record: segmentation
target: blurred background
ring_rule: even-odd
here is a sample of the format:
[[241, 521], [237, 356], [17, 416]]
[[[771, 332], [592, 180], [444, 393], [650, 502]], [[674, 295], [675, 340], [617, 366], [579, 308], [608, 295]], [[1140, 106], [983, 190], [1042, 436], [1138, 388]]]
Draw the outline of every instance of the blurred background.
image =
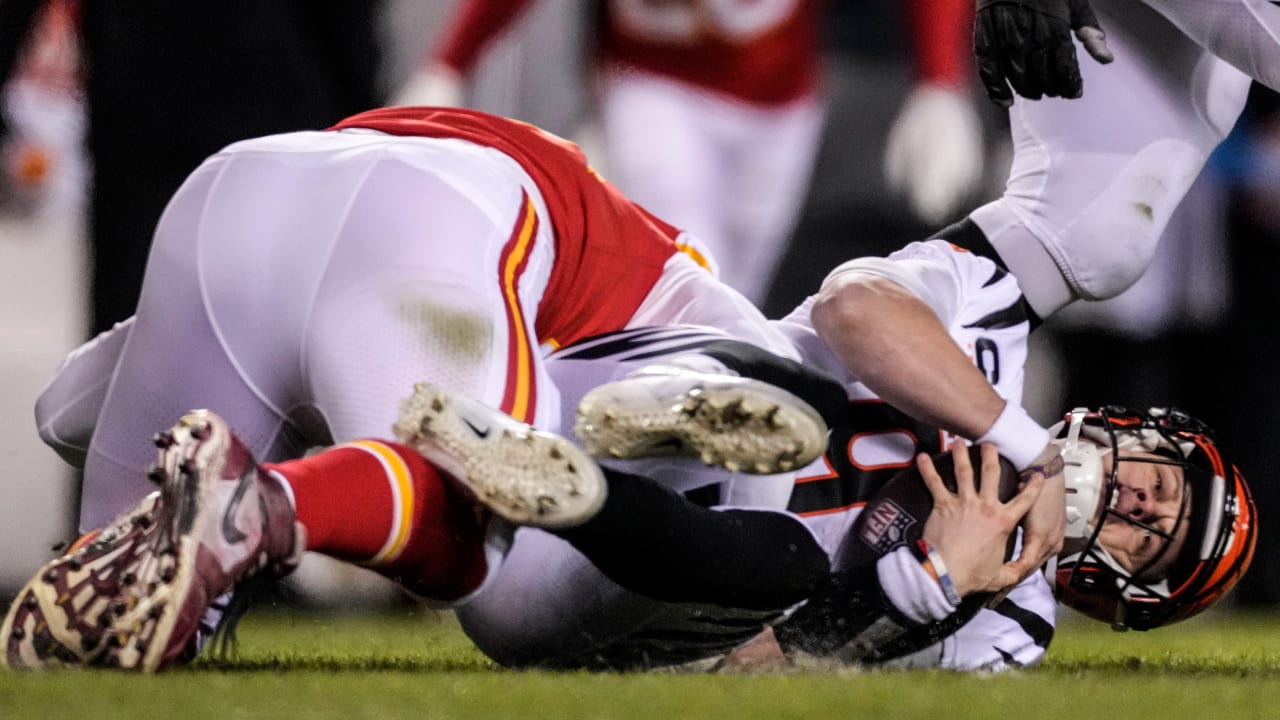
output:
[[[325, 127], [346, 115], [400, 98], [437, 50], [458, 3], [452, 0], [208, 1], [118, 4], [88, 0], [0, 0], [0, 72], [4, 125], [0, 125], [0, 549], [0, 596], [16, 591], [57, 543], [73, 538], [78, 479], [36, 436], [31, 410], [38, 393], [68, 351], [130, 313], [152, 227], [171, 192], [204, 157], [235, 139], [287, 130]], [[1154, 268], [1123, 297], [1063, 312], [1035, 334], [1025, 404], [1046, 425], [1072, 405], [1177, 405], [1210, 423], [1253, 484], [1263, 519], [1258, 558], [1234, 595], [1238, 606], [1275, 607], [1280, 601], [1280, 536], [1280, 487], [1267, 476], [1279, 452], [1271, 434], [1280, 424], [1280, 362], [1269, 314], [1280, 302], [1273, 275], [1280, 253], [1280, 101], [1256, 87], [1246, 114], [1171, 220]], [[818, 287], [827, 270], [854, 256], [887, 253], [938, 229], [1000, 193], [1008, 166], [1006, 118], [974, 87], [972, 70], [941, 78], [954, 128], [972, 122], [977, 146], [950, 150], [947, 157], [973, 172], [940, 200], [922, 204], [886, 180], [886, 156], [928, 77], [912, 39], [906, 3], [892, 0], [821, 4], [820, 81], [811, 98], [819, 125], [810, 180], [785, 183], [798, 199], [798, 215], [781, 229], [780, 256], [754, 296], [770, 318], [783, 315]], [[522, 119], [579, 142], [605, 176], [614, 179], [599, 107], [600, 90], [589, 70], [595, 10], [584, 0], [536, 0], [447, 87], [417, 88], [431, 97]], [[310, 560], [297, 582], [339, 589], [313, 595], [319, 603], [383, 602], [393, 594], [374, 576], [348, 571], [334, 584], [332, 570]], [[18, 38], [14, 20], [30, 8], [32, 32]], [[944, 143], [964, 133], [933, 132]]]

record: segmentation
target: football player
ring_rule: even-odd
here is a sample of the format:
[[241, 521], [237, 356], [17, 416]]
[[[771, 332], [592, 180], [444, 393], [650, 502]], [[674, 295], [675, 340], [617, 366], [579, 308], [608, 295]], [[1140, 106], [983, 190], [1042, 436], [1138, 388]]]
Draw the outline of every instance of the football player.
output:
[[[789, 353], [788, 346], [748, 301], [716, 280], [695, 240], [635, 205], [591, 169], [575, 146], [529, 125], [464, 109], [381, 109], [346, 119], [330, 130], [276, 135], [236, 143], [206, 160], [175, 194], [158, 225], [136, 316], [125, 326], [100, 338], [81, 352], [115, 354], [109, 370], [96, 367], [80, 387], [39, 410], [47, 420], [94, 403], [91, 442], [68, 449], [84, 465], [81, 532], [105, 526], [153, 490], [138, 472], [154, 459], [138, 433], [167, 426], [192, 408], [217, 407], [231, 420], [253, 456], [270, 462], [300, 456], [308, 447], [388, 435], [401, 399], [419, 378], [552, 432], [561, 418], [557, 392], [546, 376], [543, 352], [587, 336], [635, 325], [691, 322], [726, 328], [761, 345]], [[567, 510], [562, 502], [532, 506], [545, 522], [567, 521], [588, 506]]]
[[[938, 452], [957, 437], [995, 442], [1020, 470], [1067, 456], [1073, 472], [1057, 474], [1051, 486], [1076, 501], [1062, 517], [1050, 573], [1030, 576], [1007, 596], [956, 630], [953, 608], [907, 547], [877, 564], [879, 586], [892, 603], [892, 636], [871, 640], [852, 631], [887, 628], [874, 613], [851, 618], [848, 594], [826, 602], [816, 595], [779, 634], [798, 650], [863, 659], [889, 659], [958, 668], [1000, 668], [1040, 659], [1053, 634], [1053, 580], [1060, 600], [1121, 627], [1153, 628], [1200, 611], [1234, 584], [1249, 562], [1257, 530], [1247, 488], [1202, 425], [1179, 413], [1078, 412], [1059, 434], [1043, 430], [1020, 409], [1027, 335], [1032, 325], [1020, 284], [987, 246], [975, 253], [936, 239], [912, 245], [886, 258], [861, 258], [835, 269], [818, 294], [777, 324], [798, 348], [807, 365], [831, 373], [845, 388], [840, 409], [793, 387], [823, 413], [833, 432], [826, 457], [793, 476], [786, 492], [762, 493], [763, 482], [730, 482], [714, 501], [733, 506], [785, 505], [814, 531], [839, 572], [860, 539], [850, 532], [863, 505], [919, 451]], [[710, 608], [653, 603], [611, 583], [558, 540], [524, 530], [491, 592], [459, 610], [464, 626], [483, 650], [510, 664], [629, 664], [693, 659], [699, 652], [739, 642], [760, 619]], [[686, 346], [696, 341], [669, 328], [650, 337], [621, 333], [558, 352], [551, 372], [567, 397], [584, 396], [581, 435], [604, 454], [628, 455], [631, 451], [602, 429], [629, 417], [628, 406], [651, 418], [680, 397], [667, 389], [646, 394], [644, 387], [680, 386], [681, 372], [645, 373], [616, 385], [603, 385], [651, 362], [664, 345]], [[646, 466], [632, 471], [665, 479], [683, 489], [701, 485], [690, 469]], [[755, 376], [754, 364], [720, 353], [712, 359], [734, 371]], [[1018, 562], [1040, 562], [1029, 542]], [[904, 631], [903, 616], [928, 630]], [[1042, 453], [1044, 439], [1057, 435], [1049, 455]], [[1091, 465], [1094, 480], [1084, 481], [1078, 471]], [[600, 363], [612, 356], [620, 367]]]

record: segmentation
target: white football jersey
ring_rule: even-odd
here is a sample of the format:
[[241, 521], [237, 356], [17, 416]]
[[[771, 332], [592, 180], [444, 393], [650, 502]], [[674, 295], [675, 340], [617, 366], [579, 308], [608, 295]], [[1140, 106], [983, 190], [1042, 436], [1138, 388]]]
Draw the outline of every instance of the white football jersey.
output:
[[[850, 400], [847, 421], [833, 427], [828, 453], [798, 473], [766, 478], [738, 476], [683, 461], [659, 460], [618, 462], [622, 469], [649, 476], [684, 491], [718, 483], [721, 506], [785, 508], [802, 519], [838, 565], [841, 544], [866, 501], [893, 476], [910, 465], [916, 452], [941, 453], [953, 439], [947, 434], [912, 419], [884, 403], [852, 375], [817, 336], [809, 319], [812, 297], [775, 325], [794, 343], [806, 363], [821, 368], [843, 380]], [[840, 265], [831, 275], [863, 271], [886, 277], [914, 292], [936, 312], [955, 339], [1002, 396], [1018, 403], [1022, 393], [1029, 327], [1023, 297], [1015, 279], [990, 260], [938, 240], [913, 244], [885, 258], [862, 258]], [[893, 665], [963, 669], [999, 669], [1032, 664], [1041, 659], [1053, 634], [1055, 601], [1044, 577], [1038, 573], [1021, 584], [995, 608], [982, 610], [958, 631], [924, 650], [888, 662]], [[589, 388], [618, 379], [632, 370], [726, 337], [714, 328], [668, 327], [638, 329], [605, 335], [564, 349], [550, 357], [549, 370], [569, 409]], [[686, 619], [669, 610], [647, 621], [644, 634], [616, 640], [613, 644], [639, 643], [650, 646], [646, 652], [657, 655], [655, 638], [671, 637], [653, 622], [670, 623], [693, 656], [699, 624], [706, 624], [708, 646], [724, 642], [723, 631], [733, 611], [708, 612], [706, 608]], [[772, 489], [781, 480], [792, 487], [781, 496]]]
[[[850, 402], [848, 421], [833, 428], [827, 453], [798, 474], [787, 509], [803, 518], [838, 566], [841, 561], [839, 549], [867, 499], [894, 475], [911, 465], [916, 452], [942, 453], [955, 437], [911, 418], [884, 403], [852, 374], [817, 336], [810, 319], [813, 296], [776, 324], [796, 345], [806, 362], [824, 369], [844, 381]], [[910, 290], [933, 309], [955, 340], [1003, 398], [1021, 403], [1030, 326], [1023, 296], [1016, 279], [990, 260], [941, 240], [914, 243], [884, 258], [859, 258], [840, 265], [829, 275], [829, 279], [848, 273], [869, 273], [884, 277]], [[1036, 573], [993, 609], [984, 609], [957, 632], [925, 650], [893, 662], [899, 664], [960, 669], [992, 669], [1031, 664], [1041, 659], [1052, 635], [1055, 603], [1045, 577]]]

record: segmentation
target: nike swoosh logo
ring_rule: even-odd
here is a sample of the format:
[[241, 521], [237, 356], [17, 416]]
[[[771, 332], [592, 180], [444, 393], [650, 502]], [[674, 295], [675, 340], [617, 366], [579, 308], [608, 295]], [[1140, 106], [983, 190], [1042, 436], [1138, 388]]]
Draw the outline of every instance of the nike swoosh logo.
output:
[[222, 516], [221, 525], [221, 531], [225, 540], [230, 544], [236, 544], [245, 540], [247, 536], [235, 524], [235, 516], [239, 506], [252, 481], [250, 474], [255, 471], [251, 466], [242, 477]]
[[466, 418], [462, 418], [464, 423], [480, 438], [487, 438], [490, 432], [490, 428], [479, 428]]

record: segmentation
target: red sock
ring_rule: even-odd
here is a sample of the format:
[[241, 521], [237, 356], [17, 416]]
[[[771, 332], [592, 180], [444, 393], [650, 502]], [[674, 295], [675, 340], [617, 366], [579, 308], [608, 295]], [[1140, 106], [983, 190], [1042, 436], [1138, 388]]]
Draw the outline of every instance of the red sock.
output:
[[365, 566], [397, 581], [415, 594], [436, 600], [453, 601], [477, 589], [488, 568], [484, 555], [484, 523], [478, 516], [473, 502], [411, 448], [391, 442], [363, 440], [340, 445], [306, 458], [264, 467], [289, 483], [295, 500], [297, 519], [307, 530], [307, 549]]

